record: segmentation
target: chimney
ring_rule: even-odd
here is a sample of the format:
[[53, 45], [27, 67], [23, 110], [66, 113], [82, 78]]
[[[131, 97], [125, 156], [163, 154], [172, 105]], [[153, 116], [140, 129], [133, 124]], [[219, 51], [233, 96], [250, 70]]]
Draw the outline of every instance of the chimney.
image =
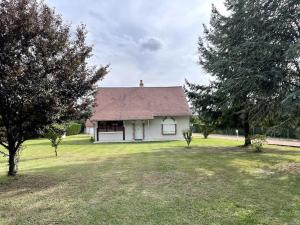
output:
[[140, 84], [139, 85], [140, 87], [144, 87], [144, 85], [143, 80], [140, 80]]

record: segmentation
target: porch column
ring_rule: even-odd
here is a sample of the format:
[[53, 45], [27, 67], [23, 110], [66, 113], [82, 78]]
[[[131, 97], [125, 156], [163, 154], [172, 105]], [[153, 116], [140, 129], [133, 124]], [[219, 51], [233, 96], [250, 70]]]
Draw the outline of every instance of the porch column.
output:
[[94, 139], [96, 143], [98, 140], [98, 133], [97, 135], [98, 129], [98, 121], [95, 121], [94, 124]]
[[135, 140], [135, 121], [133, 121], [132, 124], [132, 128], [133, 134], [132, 139]]

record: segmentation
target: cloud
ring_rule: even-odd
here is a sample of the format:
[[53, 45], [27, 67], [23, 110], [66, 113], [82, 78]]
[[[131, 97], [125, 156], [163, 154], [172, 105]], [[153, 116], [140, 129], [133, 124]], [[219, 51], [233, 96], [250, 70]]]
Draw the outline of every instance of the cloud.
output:
[[104, 21], [105, 20], [102, 14], [94, 10], [89, 10], [88, 13], [88, 15], [96, 20], [103, 20]]
[[69, 0], [45, 0], [50, 6], [56, 8], [57, 13], [61, 14], [64, 20], [69, 21], [74, 25], [81, 23], [86, 24], [88, 32], [88, 42], [94, 46], [93, 52], [94, 56], [89, 63], [99, 66], [99, 65], [111, 64], [111, 71], [100, 84], [102, 86], [137, 86], [140, 79], [144, 80], [146, 86], [159, 86], [182, 85], [186, 77], [190, 82], [205, 83], [209, 80], [209, 76], [200, 66], [197, 62], [198, 55], [197, 50], [197, 42], [202, 33], [202, 23], [208, 24], [211, 11], [211, 5], [213, 2], [222, 13], [224, 12], [223, 0], [188, 0], [184, 1], [180, 0], [126, 0], [122, 1], [118, 0], [101, 1], [89, 0], [80, 0], [72, 1], [72, 5]]
[[159, 39], [155, 38], [145, 38], [140, 41], [140, 48], [143, 50], [153, 51], [157, 51], [162, 48], [163, 44], [162, 43]]

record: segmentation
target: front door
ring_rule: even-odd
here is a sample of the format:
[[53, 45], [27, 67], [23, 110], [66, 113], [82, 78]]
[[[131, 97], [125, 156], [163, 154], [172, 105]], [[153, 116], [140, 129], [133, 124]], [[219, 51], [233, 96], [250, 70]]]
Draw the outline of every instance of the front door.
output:
[[135, 139], [138, 140], [142, 140], [143, 138], [143, 126], [142, 122], [136, 122], [135, 125]]

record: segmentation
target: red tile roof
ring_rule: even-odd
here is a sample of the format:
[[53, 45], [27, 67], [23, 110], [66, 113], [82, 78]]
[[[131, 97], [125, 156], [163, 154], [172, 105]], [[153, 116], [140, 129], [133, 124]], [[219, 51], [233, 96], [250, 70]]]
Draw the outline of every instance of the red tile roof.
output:
[[93, 111], [93, 114], [90, 120], [94, 121], [123, 120], [137, 120], [152, 119], [156, 116], [188, 116], [192, 115], [190, 110], [182, 87], [122, 87], [118, 88], [99, 88], [96, 95], [95, 104]]

